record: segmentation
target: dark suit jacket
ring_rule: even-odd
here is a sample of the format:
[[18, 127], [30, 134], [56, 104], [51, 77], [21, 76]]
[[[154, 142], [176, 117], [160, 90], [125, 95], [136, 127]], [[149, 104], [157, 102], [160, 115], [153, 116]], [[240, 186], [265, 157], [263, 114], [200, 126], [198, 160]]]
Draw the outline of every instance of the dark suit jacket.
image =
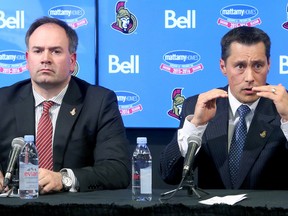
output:
[[[287, 141], [280, 127], [280, 117], [273, 102], [269, 99], [261, 98], [257, 107], [247, 135], [247, 138], [243, 153], [239, 172], [239, 176], [236, 188], [245, 189], [288, 189], [288, 158]], [[211, 188], [220, 189], [225, 188], [230, 189], [231, 185], [228, 164], [228, 132], [229, 110], [229, 104], [228, 99], [217, 99], [217, 109], [216, 116], [210, 121], [202, 138], [202, 146], [196, 157], [194, 162], [196, 179], [198, 186], [202, 188]], [[182, 177], [183, 163], [183, 158], [180, 153], [177, 141], [177, 133], [174, 138], [166, 147], [162, 153], [160, 160], [160, 170], [162, 178], [166, 183], [173, 184], [179, 184]], [[180, 128], [181, 128], [187, 115], [194, 113], [194, 109], [198, 96], [194, 96], [186, 99], [183, 105], [181, 116]], [[224, 89], [227, 91], [227, 85]]]
[[[130, 162], [128, 150], [129, 143], [126, 137], [126, 133], [118, 107], [117, 99], [114, 92], [102, 87], [97, 86], [93, 86], [73, 76], [63, 100], [57, 119], [54, 138], [53, 151], [53, 157], [54, 171], [58, 171], [63, 168], [71, 168], [80, 183], [80, 191], [87, 191], [101, 189], [109, 189], [126, 188], [130, 182]], [[35, 108], [31, 82], [30, 80], [25, 80], [8, 87], [0, 88], [0, 169], [5, 172], [7, 168], [9, 152], [11, 148], [11, 141], [16, 137], [22, 137], [28, 134], [35, 135]], [[74, 116], [71, 112], [74, 109], [76, 111]]]

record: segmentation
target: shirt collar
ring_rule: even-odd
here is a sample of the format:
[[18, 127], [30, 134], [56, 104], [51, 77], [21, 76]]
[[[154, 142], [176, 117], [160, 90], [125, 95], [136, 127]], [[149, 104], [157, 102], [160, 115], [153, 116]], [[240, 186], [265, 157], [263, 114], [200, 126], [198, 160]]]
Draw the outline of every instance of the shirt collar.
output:
[[[228, 96], [230, 108], [233, 115], [234, 117], [236, 114], [236, 112], [240, 105], [242, 105], [242, 103], [235, 98], [231, 92], [230, 85], [228, 88]], [[251, 111], [251, 113], [255, 113], [254, 112], [259, 102], [260, 98], [255, 101], [255, 102], [247, 104], [245, 105], [248, 105]]]
[[39, 106], [42, 102], [46, 101], [50, 100], [48, 101], [53, 101], [55, 104], [60, 105], [61, 105], [63, 99], [66, 92], [68, 88], [68, 83], [62, 90], [59, 94], [49, 99], [48, 100], [43, 97], [38, 93], [36, 91], [34, 88], [32, 88], [33, 94], [35, 101], [35, 107]]

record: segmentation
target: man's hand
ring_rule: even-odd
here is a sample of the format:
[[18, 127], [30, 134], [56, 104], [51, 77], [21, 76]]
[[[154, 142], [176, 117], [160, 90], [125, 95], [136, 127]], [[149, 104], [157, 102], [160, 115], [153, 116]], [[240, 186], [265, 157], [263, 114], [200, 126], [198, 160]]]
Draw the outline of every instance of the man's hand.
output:
[[10, 189], [9, 188], [8, 186], [5, 188], [3, 188], [4, 182], [4, 176], [2, 172], [0, 170], [0, 193], [3, 192], [1, 193], [6, 192]]
[[207, 92], [203, 93], [198, 96], [198, 99], [196, 105], [193, 119], [191, 121], [196, 127], [202, 125], [204, 125], [215, 116], [217, 107], [216, 106], [216, 99], [219, 98], [227, 98], [229, 94], [225, 91], [220, 89], [214, 89]]
[[0, 191], [3, 191], [4, 177], [1, 171], [0, 172]]
[[61, 191], [62, 187], [62, 176], [60, 172], [54, 172], [46, 169], [40, 168], [39, 169], [39, 190], [40, 194], [43, 194], [57, 192]]
[[274, 103], [276, 107], [277, 111], [281, 117], [285, 122], [288, 121], [288, 94], [285, 88], [280, 84], [276, 86], [271, 85], [267, 85], [263, 86], [253, 87], [252, 90], [256, 92], [258, 96], [267, 98], [272, 100]]

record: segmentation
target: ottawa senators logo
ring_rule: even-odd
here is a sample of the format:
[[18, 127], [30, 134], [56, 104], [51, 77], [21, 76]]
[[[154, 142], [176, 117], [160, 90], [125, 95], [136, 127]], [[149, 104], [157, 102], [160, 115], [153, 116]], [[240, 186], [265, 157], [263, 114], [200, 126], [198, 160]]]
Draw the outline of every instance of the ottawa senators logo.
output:
[[182, 106], [185, 99], [185, 98], [182, 94], [182, 89], [176, 88], [178, 89], [174, 89], [172, 93], [172, 109], [168, 111], [168, 115], [174, 118], [179, 119], [180, 119], [180, 115], [182, 110]]
[[121, 32], [124, 34], [130, 34], [134, 32], [136, 30], [137, 26], [137, 20], [135, 16], [126, 8], [125, 7], [125, 1], [119, 1], [116, 5], [116, 20], [111, 26], [113, 29]]

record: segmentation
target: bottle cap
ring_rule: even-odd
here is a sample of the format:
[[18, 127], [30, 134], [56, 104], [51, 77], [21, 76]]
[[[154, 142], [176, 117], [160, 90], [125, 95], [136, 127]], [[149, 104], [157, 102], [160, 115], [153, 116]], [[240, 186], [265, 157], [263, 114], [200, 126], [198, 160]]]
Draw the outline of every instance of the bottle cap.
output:
[[142, 144], [147, 143], [147, 137], [137, 137], [137, 143], [138, 143]]
[[24, 137], [24, 141], [29, 142], [34, 142], [34, 135], [25, 135]]

